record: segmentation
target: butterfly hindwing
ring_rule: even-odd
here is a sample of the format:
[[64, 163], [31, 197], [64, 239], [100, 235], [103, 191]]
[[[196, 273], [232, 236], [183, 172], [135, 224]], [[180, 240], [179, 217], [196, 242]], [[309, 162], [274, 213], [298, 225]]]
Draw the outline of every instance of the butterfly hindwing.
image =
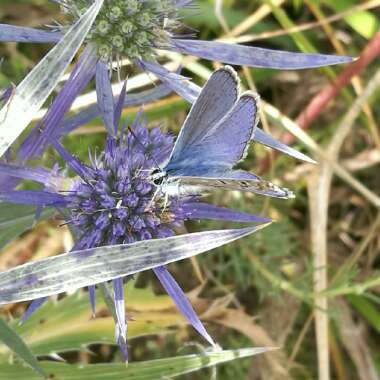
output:
[[171, 180], [176, 181], [183, 189], [186, 194], [186, 187], [193, 187], [198, 186], [199, 188], [208, 189], [219, 188], [229, 190], [234, 190], [246, 192], [251, 192], [272, 197], [281, 198], [294, 198], [293, 192], [287, 189], [276, 185], [271, 182], [258, 177], [253, 179], [229, 178], [224, 177], [183, 176], [177, 178], [175, 177]]
[[219, 167], [225, 170], [230, 169], [245, 156], [248, 147], [258, 121], [257, 112], [257, 106], [258, 96], [252, 92], [246, 92], [240, 96], [238, 100], [230, 110], [218, 123], [209, 126], [197, 140], [183, 148], [180, 156], [175, 159], [170, 160], [166, 169], [172, 176], [179, 175], [191, 175], [185, 171], [193, 172], [197, 168], [206, 166], [215, 167]]

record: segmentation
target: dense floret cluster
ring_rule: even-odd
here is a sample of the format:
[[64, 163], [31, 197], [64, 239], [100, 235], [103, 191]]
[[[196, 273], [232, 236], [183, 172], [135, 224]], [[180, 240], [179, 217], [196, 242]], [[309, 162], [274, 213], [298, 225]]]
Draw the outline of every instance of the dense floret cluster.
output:
[[[98, 48], [99, 55], [104, 58], [108, 58], [114, 54], [118, 54], [133, 60], [139, 58], [150, 59], [154, 56], [154, 47], [163, 47], [167, 46], [173, 29], [177, 23], [177, 7], [174, 0], [105, 0], [91, 31], [87, 38], [90, 41], [95, 43]], [[75, 19], [85, 12], [93, 2], [90, 0], [66, 0], [64, 4], [64, 9]]]
[[168, 237], [174, 234], [173, 228], [181, 223], [184, 217], [181, 205], [184, 202], [172, 197], [168, 200], [156, 193], [157, 187], [148, 180], [149, 173], [158, 162], [162, 162], [169, 154], [173, 145], [173, 140], [170, 135], [162, 133], [158, 128], [150, 131], [139, 125], [134, 127], [133, 131], [123, 135], [118, 139], [108, 138], [105, 151], [100, 157], [91, 157], [91, 164], [86, 171], [89, 177], [85, 179], [76, 179], [70, 191], [73, 198], [73, 205], [70, 223], [76, 226], [81, 235], [79, 239], [81, 248], [127, 243], [154, 238]]

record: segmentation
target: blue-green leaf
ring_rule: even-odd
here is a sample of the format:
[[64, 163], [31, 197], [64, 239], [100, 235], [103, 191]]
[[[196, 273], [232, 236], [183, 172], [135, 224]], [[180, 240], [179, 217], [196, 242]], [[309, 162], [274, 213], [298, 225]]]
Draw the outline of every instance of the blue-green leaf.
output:
[[9, 147], [23, 131], [31, 121], [37, 112], [55, 88], [61, 76], [68, 66], [84, 40], [94, 21], [103, 3], [103, 0], [97, 0], [80, 18], [68, 31], [64, 36], [35, 67], [16, 88], [13, 95], [0, 111], [0, 157], [4, 154]]
[[[28, 364], [42, 377], [47, 377], [45, 372], [22, 339], [13, 329], [9, 327], [7, 323], [0, 317], [0, 340], [5, 344], [23, 360]], [[1, 370], [0, 372], [0, 377], [4, 375]], [[12, 377], [8, 378], [11, 379]]]
[[130, 244], [94, 248], [60, 255], [25, 264], [4, 272], [0, 273], [0, 304], [17, 302], [34, 299], [77, 289], [125, 276], [183, 259], [208, 251], [253, 233], [271, 224], [269, 223], [244, 228], [208, 231], [188, 234], [166, 238], [141, 241]]
[[[32, 227], [35, 221], [35, 216], [36, 210], [35, 206], [21, 205], [5, 203], [0, 203], [0, 249], [19, 235], [27, 230]], [[53, 211], [50, 209], [44, 209], [41, 214], [40, 218], [44, 218], [51, 215]]]
[[[246, 348], [244, 349], [207, 352], [203, 354], [196, 354], [142, 362], [131, 363], [127, 366], [123, 364], [70, 365], [62, 363], [43, 362], [42, 366], [52, 379], [59, 380], [89, 380], [149, 380], [168, 379], [171, 377], [176, 376], [241, 358], [253, 356], [273, 350], [272, 348]], [[37, 376], [27, 368], [17, 365], [12, 365], [1, 363], [0, 368], [1, 379], [24, 380], [38, 380]]]

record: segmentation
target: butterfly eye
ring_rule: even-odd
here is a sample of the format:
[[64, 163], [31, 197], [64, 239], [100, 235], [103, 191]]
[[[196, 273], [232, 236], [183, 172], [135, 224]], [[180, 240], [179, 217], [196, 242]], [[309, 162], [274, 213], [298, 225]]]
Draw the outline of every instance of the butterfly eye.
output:
[[157, 186], [160, 186], [161, 185], [163, 181], [163, 177], [161, 177], [153, 179], [153, 183]]
[[165, 176], [163, 172], [159, 169], [154, 169], [150, 174], [150, 178], [153, 184], [157, 186], [159, 186], [161, 185], [163, 181]]

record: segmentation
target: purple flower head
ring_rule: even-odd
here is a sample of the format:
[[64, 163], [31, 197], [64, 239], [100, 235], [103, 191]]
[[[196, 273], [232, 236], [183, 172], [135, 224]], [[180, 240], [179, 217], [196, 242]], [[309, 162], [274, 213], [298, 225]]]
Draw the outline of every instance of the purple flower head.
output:
[[136, 241], [164, 237], [174, 234], [173, 227], [184, 219], [183, 200], [174, 198], [167, 201], [156, 191], [156, 187], [148, 180], [149, 173], [157, 162], [162, 162], [168, 155], [172, 148], [173, 140], [171, 136], [164, 134], [158, 129], [149, 131], [140, 124], [135, 123], [133, 133], [129, 132], [123, 133], [116, 139], [109, 137], [104, 152], [98, 157], [93, 157], [91, 164], [85, 168], [85, 177], [74, 180], [69, 190], [71, 203], [69, 223], [73, 225], [78, 232], [79, 245], [83, 248], [90, 248], [96, 246], [130, 243]]

